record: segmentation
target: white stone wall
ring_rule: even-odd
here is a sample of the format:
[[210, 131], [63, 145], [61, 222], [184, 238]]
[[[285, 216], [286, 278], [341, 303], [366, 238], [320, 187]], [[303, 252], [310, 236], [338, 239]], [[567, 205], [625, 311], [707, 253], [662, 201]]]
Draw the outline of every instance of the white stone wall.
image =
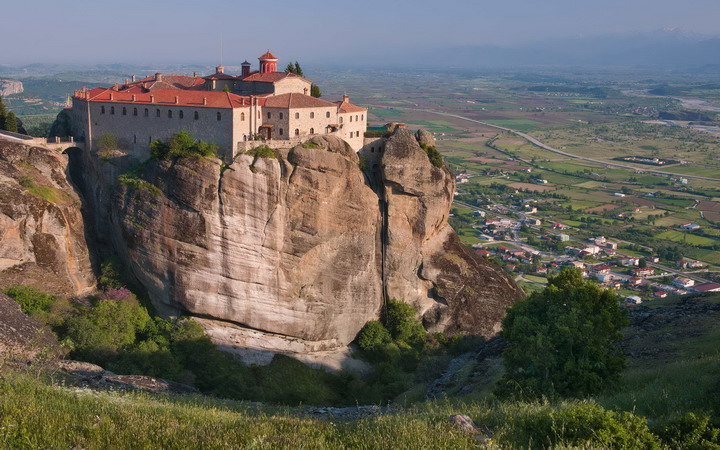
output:
[[338, 135], [349, 143], [354, 150], [358, 151], [364, 146], [364, 134], [367, 128], [367, 111], [352, 113], [344, 113], [338, 114], [338, 122], [341, 126]]
[[[327, 126], [331, 124], [337, 124], [337, 107], [334, 106], [310, 108], [295, 108], [289, 110], [289, 123], [290, 137], [318, 135], [325, 134]], [[295, 135], [295, 130], [298, 130], [299, 134]]]
[[[110, 133], [116, 137], [121, 147], [139, 155], [148, 151], [150, 142], [158, 139], [166, 140], [179, 131], [185, 130], [201, 141], [212, 142], [218, 145], [220, 154], [232, 154], [235, 142], [233, 134], [233, 109], [226, 108], [194, 107], [162, 104], [105, 102], [90, 102], [92, 137], [96, 143], [99, 135]], [[249, 113], [250, 108], [237, 108]], [[198, 120], [194, 118], [194, 112], [198, 112]], [[172, 111], [172, 117], [168, 117], [168, 111]], [[105, 113], [101, 113], [104, 105]], [[127, 109], [123, 116], [123, 108]], [[133, 114], [137, 107], [137, 115]], [[149, 111], [145, 117], [145, 109]], [[183, 118], [179, 118], [182, 110]], [[219, 112], [220, 120], [216, 119]], [[114, 114], [111, 113], [114, 106]]]
[[275, 83], [275, 90], [274, 94], [279, 95], [289, 93], [298, 93], [308, 95], [310, 95], [311, 84], [309, 81], [297, 78], [285, 78]]

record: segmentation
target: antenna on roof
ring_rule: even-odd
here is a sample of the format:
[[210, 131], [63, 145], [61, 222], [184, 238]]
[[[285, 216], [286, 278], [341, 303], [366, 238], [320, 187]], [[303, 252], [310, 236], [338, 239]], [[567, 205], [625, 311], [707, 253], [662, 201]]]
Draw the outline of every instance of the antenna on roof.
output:
[[220, 66], [224, 65], [223, 64], [223, 35], [221, 31], [220, 42]]

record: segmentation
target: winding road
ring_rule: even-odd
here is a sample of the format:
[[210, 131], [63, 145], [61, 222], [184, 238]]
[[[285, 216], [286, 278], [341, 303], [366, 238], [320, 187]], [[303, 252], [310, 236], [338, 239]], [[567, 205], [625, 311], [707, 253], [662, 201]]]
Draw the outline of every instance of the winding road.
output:
[[643, 168], [600, 160], [579, 156], [556, 149], [523, 132], [481, 121], [455, 114], [423, 109], [395, 107], [395, 108], [428, 113], [442, 116], [451, 117], [483, 125], [507, 132], [512, 133], [525, 139], [531, 143], [545, 150], [567, 157], [595, 163], [607, 166], [623, 168], [635, 171], [640, 170], [646, 172], [672, 176], [677, 176], [685, 178], [720, 182], [720, 178], [705, 177]]

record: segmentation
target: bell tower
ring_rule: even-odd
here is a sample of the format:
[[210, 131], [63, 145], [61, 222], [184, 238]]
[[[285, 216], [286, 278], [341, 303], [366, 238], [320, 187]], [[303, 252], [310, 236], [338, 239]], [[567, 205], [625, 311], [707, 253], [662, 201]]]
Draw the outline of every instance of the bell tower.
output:
[[266, 73], [277, 72], [277, 64], [278, 58], [268, 51], [258, 58], [260, 62], [260, 73], [262, 74]]

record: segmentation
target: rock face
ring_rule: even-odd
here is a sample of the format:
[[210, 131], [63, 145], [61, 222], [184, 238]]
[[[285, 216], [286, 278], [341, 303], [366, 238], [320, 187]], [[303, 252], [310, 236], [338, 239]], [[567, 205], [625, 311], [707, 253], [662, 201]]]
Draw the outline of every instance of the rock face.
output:
[[23, 83], [17, 80], [5, 79], [0, 79], [0, 96], [5, 96], [22, 93], [24, 90]]
[[63, 296], [72, 296], [90, 291], [94, 286], [94, 278], [91, 267], [80, 206], [80, 199], [66, 179], [67, 157], [51, 150], [0, 141], [0, 288], [16, 284], [32, 285], [44, 291]]
[[34, 360], [38, 357], [54, 357], [60, 354], [59, 345], [54, 335], [35, 320], [25, 315], [18, 304], [6, 295], [0, 293], [0, 363], [7, 361], [21, 362]]
[[514, 282], [497, 266], [488, 262], [460, 243], [456, 235], [447, 222], [455, 188], [453, 174], [445, 167], [434, 167], [411, 133], [405, 129], [399, 129], [388, 140], [380, 164], [386, 206], [387, 236], [384, 273], [387, 295], [411, 303], [421, 312], [425, 326], [431, 331], [480, 334], [488, 337], [497, 333], [506, 308], [524, 295]]
[[[191, 314], [205, 327], [210, 337], [224, 349], [236, 353], [249, 362], [268, 363], [275, 352], [290, 354], [303, 360], [339, 368], [346, 359], [347, 346], [366, 322], [378, 318], [386, 297], [394, 297], [417, 306], [428, 330], [489, 335], [496, 334], [505, 309], [524, 294], [503, 272], [461, 245], [447, 221], [454, 190], [454, 177], [447, 169], [434, 167], [410, 131], [398, 129], [388, 140], [379, 175], [373, 183], [359, 168], [359, 156], [342, 141], [333, 137], [312, 139], [318, 149], [298, 146], [271, 159], [240, 155], [229, 167], [205, 158], [150, 163], [140, 175], [143, 181], [119, 185], [106, 217], [114, 245], [146, 288], [157, 308], [165, 315]], [[94, 169], [85, 172], [98, 174], [109, 169]], [[95, 192], [109, 192], [108, 188], [96, 187]]]

